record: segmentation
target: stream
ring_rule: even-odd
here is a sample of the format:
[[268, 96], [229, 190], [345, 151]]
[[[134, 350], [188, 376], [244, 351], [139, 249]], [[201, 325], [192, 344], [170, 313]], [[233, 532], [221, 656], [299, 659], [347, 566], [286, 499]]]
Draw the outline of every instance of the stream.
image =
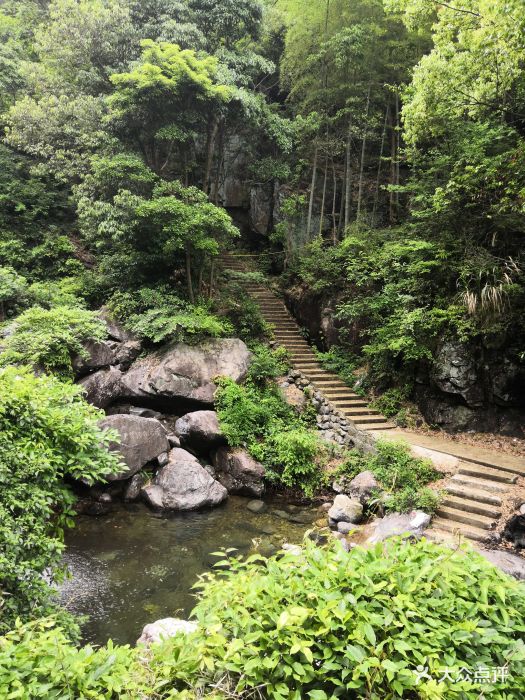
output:
[[300, 543], [309, 524], [319, 515], [316, 509], [301, 508], [278, 501], [269, 502], [266, 513], [256, 514], [247, 509], [249, 499], [231, 496], [224, 505], [211, 510], [160, 516], [141, 504], [119, 505], [108, 515], [97, 517], [82, 515], [77, 518], [76, 527], [67, 534], [65, 560], [72, 575], [61, 586], [61, 603], [74, 614], [89, 617], [82, 627], [84, 641], [102, 645], [110, 638], [119, 643], [134, 643], [140, 635], [144, 625], [157, 619], [172, 616], [186, 618], [196, 602], [192, 588], [200, 574], [211, 569], [217, 559], [210, 554], [226, 547], [236, 547], [243, 555], [257, 548], [263, 554], [271, 554], [285, 542]]

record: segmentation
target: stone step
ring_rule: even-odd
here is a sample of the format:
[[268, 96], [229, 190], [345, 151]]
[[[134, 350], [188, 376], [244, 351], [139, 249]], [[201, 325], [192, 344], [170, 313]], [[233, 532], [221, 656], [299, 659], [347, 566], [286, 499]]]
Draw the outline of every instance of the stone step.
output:
[[502, 502], [499, 497], [488, 492], [460, 484], [454, 484], [452, 479], [447, 485], [445, 490], [451, 495], [457, 497], [467, 499], [481, 503], [496, 506], [500, 506]]
[[511, 484], [515, 484], [518, 478], [516, 474], [489, 467], [481, 466], [477, 464], [462, 462], [458, 470], [458, 473], [469, 476], [482, 478], [488, 480]]
[[357, 407], [350, 408], [346, 407], [339, 410], [345, 415], [352, 416], [364, 415], [362, 416], [380, 416], [384, 420], [386, 419], [378, 412], [372, 409], [370, 409], [366, 405]]
[[436, 515], [442, 519], [464, 524], [480, 529], [489, 530], [493, 528], [495, 523], [495, 519], [457, 509], [441, 505], [436, 509]]
[[481, 490], [486, 492], [495, 494], [500, 493], [505, 493], [508, 489], [508, 485], [501, 483], [461, 474], [455, 474], [449, 482], [451, 484], [457, 484], [463, 487], [471, 488], [477, 490]]
[[355, 399], [341, 400], [337, 400], [336, 404], [338, 408], [342, 409], [346, 408], [350, 408], [367, 407], [368, 403], [360, 397]]
[[471, 513], [484, 516], [490, 519], [498, 520], [501, 516], [501, 510], [492, 506], [484, 504], [469, 498], [461, 497], [455, 497], [451, 495], [444, 498], [441, 504], [445, 507], [468, 512]]
[[362, 425], [377, 424], [379, 423], [382, 424], [386, 422], [385, 418], [379, 414], [375, 415], [366, 414], [362, 413], [351, 417], [353, 422], [357, 422]]
[[382, 430], [388, 430], [395, 429], [398, 427], [394, 424], [389, 422], [377, 423], [372, 424], [359, 422], [349, 419], [357, 429], [369, 431]]
[[451, 533], [457, 533], [468, 539], [481, 542], [486, 542], [490, 536], [487, 530], [464, 524], [439, 517], [434, 517], [432, 523], [432, 530], [427, 531], [430, 533], [434, 529], [438, 532], [441, 530]]

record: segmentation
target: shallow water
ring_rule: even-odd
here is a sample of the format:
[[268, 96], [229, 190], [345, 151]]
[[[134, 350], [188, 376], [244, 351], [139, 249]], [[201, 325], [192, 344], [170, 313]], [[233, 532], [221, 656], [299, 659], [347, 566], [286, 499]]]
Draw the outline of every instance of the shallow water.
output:
[[168, 616], [187, 617], [195, 602], [191, 588], [200, 574], [212, 568], [217, 559], [210, 554], [225, 547], [235, 547], [242, 553], [252, 552], [256, 546], [264, 554], [269, 554], [285, 542], [300, 543], [308, 524], [292, 522], [276, 515], [274, 511], [293, 511], [293, 519], [313, 520], [317, 516], [314, 510], [300, 510], [279, 502], [272, 503], [265, 514], [254, 514], [245, 507], [250, 500], [231, 496], [225, 505], [211, 510], [160, 517], [142, 505], [117, 506], [108, 516], [78, 516], [76, 527], [66, 537], [66, 561], [72, 576], [61, 588], [62, 603], [72, 612], [79, 615], [88, 615], [89, 619], [83, 627], [84, 640], [102, 645], [110, 638], [119, 643], [134, 643], [146, 623]]

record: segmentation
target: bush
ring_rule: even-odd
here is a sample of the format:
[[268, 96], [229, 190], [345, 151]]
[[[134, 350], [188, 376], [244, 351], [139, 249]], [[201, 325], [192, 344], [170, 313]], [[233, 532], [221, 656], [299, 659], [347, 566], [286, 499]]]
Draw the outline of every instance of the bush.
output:
[[439, 495], [426, 486], [440, 476], [429, 460], [421, 459], [413, 456], [405, 443], [386, 440], [379, 440], [376, 444], [376, 453], [362, 453], [355, 451], [350, 452], [345, 461], [337, 471], [339, 477], [353, 478], [362, 471], [368, 470], [373, 473], [387, 493], [385, 504], [386, 510], [392, 512], [408, 512], [414, 509], [419, 508], [431, 513], [436, 509], [439, 503]]
[[[193, 674], [191, 685], [204, 695], [209, 687], [228, 679], [231, 696], [300, 700], [357, 699], [391, 700], [398, 698], [477, 700], [485, 695], [496, 700], [512, 700], [525, 693], [524, 659], [525, 588], [498, 570], [467, 546], [454, 550], [422, 540], [415, 545], [396, 539], [368, 549], [356, 548], [347, 554], [339, 545], [325, 550], [306, 543], [299, 557], [286, 553], [263, 562], [255, 556], [243, 562], [231, 560], [229, 570], [203, 576], [199, 601], [193, 612], [200, 631], [190, 639], [175, 638], [170, 644], [177, 654], [194, 649], [193, 655], [200, 659], [201, 677], [200, 685]], [[480, 668], [509, 668], [509, 681], [496, 684], [457, 679]], [[172, 682], [178, 689], [187, 685], [186, 666], [172, 665]]]
[[84, 479], [90, 484], [122, 469], [116, 456], [105, 449], [111, 436], [102, 432], [97, 426], [97, 421], [103, 414], [85, 402], [80, 388], [46, 376], [35, 377], [29, 370], [11, 367], [0, 371], [0, 542], [0, 607], [2, 611], [0, 631], [7, 630], [17, 616], [28, 619], [54, 608], [50, 600], [51, 589], [48, 583], [60, 576], [64, 529], [73, 526], [73, 496], [64, 482], [65, 478]]
[[285, 374], [288, 370], [290, 366], [287, 350], [283, 347], [273, 350], [265, 345], [259, 344], [251, 347], [252, 353], [252, 358], [248, 372], [247, 381], [257, 385], [263, 385]]
[[233, 334], [233, 326], [226, 320], [214, 315], [206, 305], [192, 305], [185, 301], [165, 285], [153, 288], [145, 287], [133, 292], [118, 292], [110, 299], [108, 306], [118, 319], [137, 335], [155, 344], [171, 341], [184, 342], [198, 342], [206, 338], [227, 336]]
[[285, 401], [275, 382], [264, 382], [264, 376], [258, 368], [255, 372], [258, 384], [248, 380], [246, 385], [240, 386], [230, 379], [221, 378], [215, 400], [222, 431], [229, 444], [233, 447], [245, 447], [253, 457], [264, 464], [267, 478], [272, 482], [301, 489], [308, 496], [312, 495], [321, 478], [321, 461], [326, 451], [316, 432], [308, 428], [306, 422]]
[[72, 377], [72, 357], [78, 354], [85, 356], [86, 352], [83, 347], [83, 342], [90, 340], [102, 340], [106, 334], [105, 324], [97, 317], [95, 313], [79, 307], [60, 306], [50, 309], [35, 306], [28, 309], [17, 317], [12, 332], [4, 341], [4, 348], [0, 356], [0, 365], [5, 366], [11, 364], [25, 364], [67, 377]]
[[409, 392], [408, 388], [392, 388], [387, 390], [372, 402], [371, 402], [370, 407], [380, 412], [388, 418], [393, 417], [397, 415], [408, 398]]
[[0, 696], [4, 698], [43, 699], [59, 698], [65, 700], [74, 700], [78, 698], [109, 699], [145, 697], [140, 694], [146, 691], [147, 681], [146, 667], [140, 664], [137, 652], [126, 646], [114, 646], [110, 640], [105, 647], [96, 649], [89, 645], [77, 648], [70, 643], [63, 630], [50, 618], [23, 625], [17, 623], [15, 629], [0, 639]]

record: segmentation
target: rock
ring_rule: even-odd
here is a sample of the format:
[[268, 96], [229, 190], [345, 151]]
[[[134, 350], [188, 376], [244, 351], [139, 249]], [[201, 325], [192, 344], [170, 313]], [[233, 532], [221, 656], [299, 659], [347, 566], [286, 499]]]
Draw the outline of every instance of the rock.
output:
[[333, 483], [333, 487], [334, 491], [345, 494], [365, 505], [370, 499], [374, 492], [380, 488], [379, 484], [372, 472], [368, 471], [364, 471], [357, 475], [356, 477], [349, 481], [343, 478], [338, 480]]
[[319, 506], [319, 510], [326, 511], [326, 512], [329, 511], [332, 505], [330, 502], [325, 502]]
[[417, 539], [421, 537], [425, 528], [430, 524], [431, 516], [421, 511], [412, 511], [411, 513], [405, 514], [395, 513], [376, 520], [373, 524], [374, 528], [373, 534], [368, 538], [367, 543], [373, 544], [395, 536], [404, 536]]
[[105, 408], [118, 399], [121, 393], [121, 382], [123, 374], [120, 370], [114, 367], [100, 370], [80, 380], [79, 384], [84, 389], [87, 401], [98, 408]]
[[290, 514], [289, 520], [292, 522], [302, 524], [311, 524], [315, 518], [315, 514], [311, 511], [298, 511], [300, 512]]
[[103, 307], [98, 311], [98, 316], [105, 322], [108, 334], [111, 339], [123, 343], [129, 341], [135, 341], [137, 340], [133, 333], [127, 330], [114, 319], [107, 307]]
[[503, 533], [504, 538], [512, 542], [516, 547], [521, 548], [525, 547], [525, 515], [520, 514], [516, 514], [511, 517], [506, 524]]
[[260, 500], [251, 500], [247, 505], [247, 509], [254, 513], [258, 514], [263, 513], [268, 509], [264, 501]]
[[440, 452], [430, 449], [415, 445], [411, 445], [410, 450], [413, 455], [419, 458], [430, 460], [437, 471], [446, 476], [455, 474], [459, 466], [459, 459], [455, 456]]
[[179, 634], [191, 634], [197, 630], [197, 625], [196, 623], [175, 618], [165, 618], [146, 625], [143, 630], [141, 635], [136, 644], [150, 645]]
[[152, 482], [152, 486], [144, 489], [147, 500], [157, 508], [160, 500], [162, 510], [174, 510], [187, 511], [217, 505], [227, 498], [227, 490], [217, 481], [213, 479], [192, 454], [180, 448], [175, 448], [169, 454], [169, 463], [160, 469]]
[[159, 467], [163, 467], [164, 466], [168, 463], [169, 459], [168, 453], [164, 452], [158, 456], [157, 460]]
[[153, 484], [149, 484], [141, 489], [140, 495], [149, 507], [150, 506], [153, 510], [163, 510], [164, 506], [163, 495], [163, 489], [159, 486]]
[[142, 473], [136, 473], [126, 484], [123, 496], [123, 501], [129, 502], [137, 500], [139, 497], [143, 488], [147, 481], [146, 475]]
[[334, 502], [328, 513], [330, 519], [336, 522], [340, 522], [359, 523], [363, 516], [363, 506], [358, 500], [352, 499], [345, 495], [340, 494], [335, 497]]
[[127, 370], [140, 354], [142, 349], [142, 345], [140, 341], [130, 340], [123, 343], [114, 342], [110, 343], [114, 351], [114, 362], [119, 365], [122, 370]]
[[348, 535], [351, 531], [355, 529], [352, 524], [348, 522], [341, 521], [337, 523], [337, 531], [343, 535]]
[[131, 406], [128, 412], [131, 415], [148, 418], [154, 418], [159, 419], [163, 416], [161, 413], [152, 409], [141, 407]]
[[519, 511], [521, 515], [525, 515], [525, 503], [524, 503], [520, 506]]
[[72, 365], [75, 373], [79, 375], [88, 373], [93, 371], [116, 363], [116, 354], [110, 343], [105, 341], [99, 341], [89, 340], [82, 343], [86, 356], [84, 357], [80, 355], [75, 356], [72, 361]]
[[177, 435], [173, 434], [169, 434], [167, 437], [170, 445], [172, 448], [175, 447], [181, 447], [181, 444], [180, 439]]
[[119, 442], [110, 444], [110, 449], [120, 452], [124, 461], [128, 467], [128, 471], [124, 471], [119, 474], [108, 476], [108, 481], [128, 479], [141, 470], [144, 465], [155, 459], [161, 454], [169, 450], [169, 445], [164, 428], [158, 420], [150, 418], [143, 418], [126, 414], [110, 415], [98, 422], [102, 429], [116, 430], [120, 436]]
[[272, 512], [273, 515], [287, 521], [290, 519], [290, 514], [283, 510], [278, 509], [273, 511]]
[[255, 460], [244, 450], [220, 447], [213, 455], [212, 461], [216, 471], [216, 478], [230, 493], [235, 494], [260, 497], [264, 492], [264, 482], [265, 470], [263, 466]]
[[294, 385], [288, 385], [282, 389], [283, 396], [287, 404], [295, 409], [298, 413], [302, 413], [306, 407], [308, 401], [303, 391]]
[[122, 379], [122, 397], [129, 400], [140, 399], [159, 405], [176, 401], [212, 405], [216, 388], [213, 380], [219, 376], [226, 376], [240, 383], [245, 377], [248, 370], [251, 354], [244, 342], [238, 339], [214, 339], [198, 345], [171, 344], [157, 352], [136, 360]]
[[509, 552], [498, 550], [479, 550], [479, 553], [489, 561], [507, 574], [521, 581], [525, 581], [525, 559], [515, 554]]
[[288, 543], [284, 543], [282, 546], [282, 550], [294, 556], [300, 556], [302, 553], [302, 549], [300, 545]]
[[180, 438], [182, 446], [191, 448], [201, 454], [207, 454], [212, 450], [225, 442], [219, 423], [217, 415], [214, 411], [201, 410], [186, 414], [177, 420], [175, 424], [175, 429]]
[[473, 348], [456, 341], [446, 341], [441, 344], [436, 353], [431, 375], [433, 382], [443, 392], [461, 396], [469, 407], [478, 407], [483, 404], [484, 394], [482, 386], [479, 379], [474, 356]]

